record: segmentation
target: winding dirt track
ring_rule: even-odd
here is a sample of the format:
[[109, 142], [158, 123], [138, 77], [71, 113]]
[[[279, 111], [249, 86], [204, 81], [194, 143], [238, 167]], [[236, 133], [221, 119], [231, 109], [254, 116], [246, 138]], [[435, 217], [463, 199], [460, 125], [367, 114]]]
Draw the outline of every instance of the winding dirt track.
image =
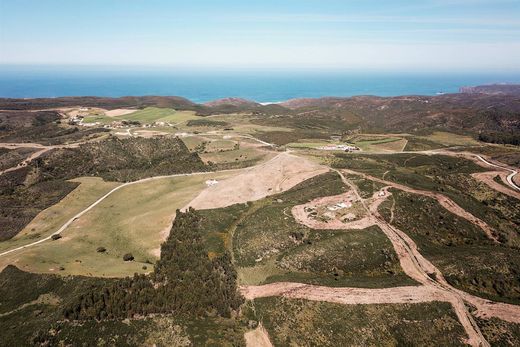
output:
[[[475, 315], [486, 318], [493, 317], [515, 323], [520, 323], [520, 306], [495, 302], [475, 296], [454, 288], [446, 282], [442, 274], [435, 266], [420, 254], [414, 241], [405, 233], [386, 222], [377, 211], [377, 207], [390, 195], [388, 188], [393, 187], [419, 194], [433, 196], [425, 192], [416, 190], [379, 179], [375, 180], [389, 185], [383, 189], [385, 195], [374, 194], [370, 207], [363, 203], [374, 225], [378, 225], [392, 243], [404, 272], [422, 285], [418, 286], [401, 287], [378, 289], [354, 288], [335, 288], [295, 283], [282, 282], [259, 286], [240, 286], [241, 293], [248, 299], [253, 299], [261, 297], [280, 296], [353, 305], [351, 304], [415, 303], [437, 301], [449, 302], [469, 337], [465, 342], [473, 346], [489, 346], [465, 303], [468, 303], [476, 307]], [[452, 206], [446, 201], [452, 201], [441, 199], [445, 207], [458, 208], [458, 214], [468, 218], [474, 217], [456, 205]], [[344, 183], [351, 187], [359, 197], [356, 187], [345, 178], [342, 172], [338, 171]], [[348, 170], [343, 171], [359, 175], [363, 174]], [[367, 179], [374, 179], [371, 176], [363, 175]], [[431, 193], [438, 200], [438, 195]]]
[[449, 198], [439, 193], [435, 192], [420, 190], [389, 181], [384, 180], [367, 174], [357, 172], [352, 170], [344, 169], [343, 171], [347, 173], [357, 175], [370, 180], [381, 183], [406, 192], [430, 197], [436, 199], [439, 203], [439, 204], [452, 213], [469, 221], [483, 230], [488, 238], [498, 243], [498, 241], [492, 228], [485, 222], [465, 210]]
[[515, 180], [518, 176], [518, 170], [511, 167], [497, 164], [492, 162], [491, 159], [485, 158], [483, 156], [469, 152], [453, 152], [442, 149], [441, 150], [425, 151], [422, 153], [429, 154], [438, 154], [457, 157], [462, 157], [471, 160], [477, 164], [481, 166], [486, 168], [491, 167], [502, 170], [503, 172], [508, 174], [505, 178], [505, 182], [515, 191], [520, 192], [520, 187], [515, 182]]
[[520, 191], [515, 191], [495, 181], [494, 178], [499, 175], [503, 182], [507, 182], [507, 175], [502, 171], [490, 171], [488, 172], [483, 172], [475, 173], [471, 174], [472, 177], [486, 184], [492, 189], [512, 197], [520, 200]]

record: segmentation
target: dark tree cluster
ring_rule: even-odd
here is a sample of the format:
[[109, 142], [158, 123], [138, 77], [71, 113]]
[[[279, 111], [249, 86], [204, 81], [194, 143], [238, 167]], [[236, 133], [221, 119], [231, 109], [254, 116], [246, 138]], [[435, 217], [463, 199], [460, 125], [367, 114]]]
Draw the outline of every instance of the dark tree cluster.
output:
[[115, 319], [158, 313], [173, 313], [181, 316], [198, 317], [213, 315], [228, 317], [239, 308], [243, 301], [237, 290], [236, 280], [237, 276], [231, 262], [231, 258], [229, 254], [210, 259], [202, 237], [202, 219], [199, 213], [192, 209], [184, 213], [177, 211], [177, 215], [169, 237], [161, 248], [161, 259], [157, 262], [154, 273], [149, 275], [135, 274], [133, 278], [128, 277], [110, 284], [95, 288], [79, 297], [64, 310], [64, 317], [72, 320]]
[[484, 132], [479, 134], [478, 139], [483, 142], [489, 143], [502, 144], [507, 144], [519, 146], [520, 144], [520, 134], [516, 133], [500, 132]]

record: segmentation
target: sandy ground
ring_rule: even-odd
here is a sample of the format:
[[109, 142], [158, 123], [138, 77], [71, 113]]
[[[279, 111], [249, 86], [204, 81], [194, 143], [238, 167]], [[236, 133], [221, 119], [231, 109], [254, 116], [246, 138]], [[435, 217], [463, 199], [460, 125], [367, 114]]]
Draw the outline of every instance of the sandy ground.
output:
[[116, 109], [112, 110], [108, 110], [104, 111], [104, 114], [109, 117], [116, 117], [125, 115], [136, 112], [138, 110], [134, 109]]
[[215, 185], [207, 188], [188, 205], [196, 209], [209, 209], [225, 207], [238, 203], [243, 203], [258, 200], [270, 195], [286, 191], [301, 182], [317, 175], [328, 171], [329, 169], [314, 163], [304, 158], [300, 157], [285, 152], [279, 154], [271, 160], [259, 165], [245, 170], [238, 175], [222, 181]]
[[257, 328], [251, 331], [245, 332], [244, 336], [246, 343], [246, 347], [274, 347], [270, 341], [269, 336], [265, 328], [260, 324]]
[[145, 130], [137, 130], [133, 132], [133, 135], [136, 136], [147, 138], [151, 138], [157, 136], [161, 136], [168, 135], [169, 133], [161, 131]]
[[364, 229], [374, 224], [373, 220], [369, 217], [365, 217], [351, 222], [344, 222], [338, 219], [334, 219], [327, 221], [323, 221], [312, 218], [306, 210], [307, 208], [322, 207], [336, 204], [337, 203], [346, 200], [354, 193], [350, 192], [339, 195], [319, 198], [315, 199], [308, 203], [294, 206], [290, 211], [297, 222], [311, 228], [318, 229], [338, 230], [347, 229]]
[[494, 177], [499, 176], [504, 183], [504, 184], [508, 184], [506, 179], [507, 175], [504, 171], [491, 171], [489, 172], [473, 173], [471, 176], [480, 181], [486, 184], [491, 188], [497, 191], [515, 198], [520, 199], [520, 191], [515, 191], [501, 184], [494, 181]]
[[339, 287], [329, 287], [298, 283], [284, 282], [279, 282], [258, 286], [244, 286], [240, 287], [241, 294], [248, 300], [265, 297], [279, 296], [317, 301], [322, 301], [349, 305], [364, 304], [389, 304], [418, 303], [432, 301], [449, 301], [449, 297], [442, 291], [432, 287], [422, 286], [414, 286], [398, 287], [377, 289], [361, 288]]

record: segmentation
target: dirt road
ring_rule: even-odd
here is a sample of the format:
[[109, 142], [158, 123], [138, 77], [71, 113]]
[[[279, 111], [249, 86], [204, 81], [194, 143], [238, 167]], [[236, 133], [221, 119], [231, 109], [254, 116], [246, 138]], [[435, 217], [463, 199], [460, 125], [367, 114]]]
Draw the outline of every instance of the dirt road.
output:
[[439, 202], [439, 204], [452, 213], [460, 217], [465, 219], [483, 230], [488, 238], [498, 243], [498, 241], [492, 228], [485, 222], [465, 210], [449, 198], [439, 193], [411, 188], [407, 186], [393, 182], [384, 180], [370, 175], [351, 170], [345, 169], [341, 171], [360, 176], [366, 179], [370, 180], [390, 186], [399, 190], [415, 194], [426, 196], [433, 198]]
[[[318, 174], [328, 171], [328, 168], [320, 166], [304, 159], [285, 153], [280, 153], [269, 161], [249, 168], [224, 170], [217, 172], [244, 172], [232, 178], [224, 181], [215, 186], [208, 187], [188, 205], [198, 209], [205, 208], [216, 208], [230, 205], [235, 203], [256, 200], [277, 192], [286, 190], [303, 181]], [[156, 176], [122, 184], [113, 189], [71, 218], [56, 231], [43, 239], [0, 253], [0, 257], [50, 240], [53, 235], [59, 234], [75, 221], [115, 192], [128, 186], [161, 179], [199, 175], [204, 175], [213, 172], [196, 172], [194, 173]], [[278, 189], [272, 189], [273, 186], [278, 186]]]
[[485, 163], [490, 166], [502, 169], [510, 172], [510, 173], [507, 177], [507, 181], [510, 186], [514, 189], [518, 191], [520, 191], [520, 187], [514, 182], [514, 178], [518, 173], [517, 171], [510, 168], [499, 165], [492, 163], [488, 160], [484, 159], [482, 156], [478, 155], [475, 156], [481, 161]]
[[[125, 183], [118, 186], [107, 193], [83, 210], [71, 218], [56, 231], [50, 235], [44, 238], [34, 242], [0, 253], [0, 257], [19, 250], [37, 245], [43, 242], [50, 240], [52, 236], [60, 233], [64, 230], [71, 224], [115, 192], [123, 188], [128, 186], [161, 179], [178, 177], [182, 177], [198, 175], [204, 175], [210, 173], [216, 173], [214, 172], [194, 172], [196, 173], [178, 174], [162, 176], [158, 176], [147, 178], [132, 182]], [[218, 172], [230, 172], [239, 171], [245, 169], [234, 169], [230, 170], [224, 170]]]
[[17, 165], [2, 171], [0, 171], [0, 175], [13, 171], [17, 170], [24, 167], [28, 165], [31, 161], [36, 159], [45, 153], [53, 149], [68, 148], [75, 148], [82, 144], [86, 142], [78, 143], [64, 145], [60, 145], [46, 146], [40, 144], [34, 143], [0, 143], [0, 148], [14, 149], [19, 148], [30, 148], [41, 149], [32, 154], [27, 158]]
[[256, 329], [246, 332], [244, 336], [246, 343], [246, 347], [273, 347], [268, 334], [264, 327], [260, 324]]
[[[493, 316], [509, 321], [520, 322], [520, 307], [504, 304], [493, 304], [489, 301], [476, 297], [451, 287], [437, 268], [420, 254], [415, 243], [408, 235], [389, 224], [377, 213], [377, 206], [389, 196], [388, 187], [384, 187], [384, 195], [374, 194], [371, 205], [363, 204], [373, 223], [379, 226], [392, 243], [404, 272], [422, 285], [420, 286], [401, 287], [380, 289], [352, 288], [335, 288], [283, 282], [262, 286], [244, 286], [240, 288], [242, 294], [249, 299], [257, 297], [282, 295], [287, 297], [347, 304], [407, 303], [437, 301], [450, 302], [461, 324], [464, 328], [468, 336], [467, 343], [473, 346], [489, 346], [465, 304], [467, 302], [475, 305], [480, 315], [489, 317]], [[356, 187], [339, 172], [344, 183], [352, 187], [359, 197]]]
[[502, 171], [491, 171], [487, 172], [482, 172], [470, 174], [473, 178], [484, 183], [494, 190], [510, 196], [517, 199], [520, 199], [520, 191], [516, 191], [509, 188], [499, 183], [494, 180], [495, 177], [499, 176], [503, 182], [508, 182], [507, 179], [508, 176]]

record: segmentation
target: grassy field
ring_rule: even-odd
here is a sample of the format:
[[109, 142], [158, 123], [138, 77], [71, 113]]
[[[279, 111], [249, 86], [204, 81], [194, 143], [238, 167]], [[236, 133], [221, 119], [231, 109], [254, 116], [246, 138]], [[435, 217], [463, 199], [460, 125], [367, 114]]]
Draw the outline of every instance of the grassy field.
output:
[[386, 151], [402, 151], [404, 146], [406, 145], [406, 140], [400, 137], [391, 137], [375, 135], [357, 135], [348, 141], [354, 143], [354, 146], [359, 147], [363, 151], [369, 152]]
[[463, 135], [445, 132], [434, 132], [430, 135], [426, 136], [421, 136], [420, 138], [440, 144], [446, 146], [470, 146], [482, 144], [470, 136]]
[[383, 152], [387, 151], [394, 152], [401, 152], [406, 145], [407, 141], [405, 138], [397, 137], [391, 137], [376, 135], [357, 135], [352, 137], [348, 137], [346, 142], [329, 140], [311, 139], [302, 139], [297, 142], [288, 143], [286, 146], [290, 148], [301, 149], [317, 149], [320, 147], [333, 145], [348, 144], [358, 147], [364, 152]]
[[[152, 264], [158, 257], [159, 246], [167, 235], [176, 209], [183, 207], [205, 187], [205, 181], [212, 178], [222, 179], [232, 174], [226, 173], [162, 179], [126, 187], [116, 192], [83, 216], [62, 233], [63, 238], [56, 241], [49, 241], [31, 248], [14, 253], [0, 259], [4, 264], [15, 263], [24, 270], [45, 273], [73, 274], [106, 277], [119, 277], [133, 274], [134, 272], [145, 273], [154, 269]], [[130, 253], [135, 257], [135, 261], [125, 262], [122, 258], [125, 253]], [[107, 252], [99, 253], [95, 250], [99, 247], [105, 247]]]
[[200, 154], [201, 159], [206, 163], [210, 162], [217, 165], [217, 167], [224, 169], [228, 168], [241, 167], [245, 167], [254, 165], [267, 158], [271, 157], [271, 155], [265, 153], [257, 150], [253, 148], [239, 148], [241, 149], [220, 152], [206, 153]]
[[[42, 211], [18, 234], [12, 239], [0, 242], [0, 252], [33, 242], [46, 237], [58, 230], [65, 222], [84, 209], [119, 184], [115, 182], [106, 182], [99, 178], [85, 177], [72, 180], [74, 182], [78, 182], [81, 184], [58, 203]], [[0, 264], [3, 264], [3, 258], [0, 258]]]
[[408, 143], [403, 150], [410, 151], [418, 151], [439, 149], [447, 147], [456, 146], [471, 146], [480, 145], [481, 143], [473, 138], [474, 137], [444, 132], [433, 132], [432, 134], [425, 136], [407, 136]]
[[261, 321], [267, 330], [274, 345], [279, 346], [464, 346], [465, 333], [450, 305], [446, 303], [435, 302], [419, 304], [385, 305], [344, 305], [295, 299], [275, 298], [264, 298], [253, 301], [255, 311], [251, 310], [251, 315]]
[[218, 169], [225, 169], [245, 167], [254, 165], [261, 161], [271, 156], [265, 152], [260, 150], [253, 145], [251, 140], [229, 136], [229, 138], [220, 135], [203, 135], [199, 136], [191, 136], [183, 137], [182, 140], [190, 151], [199, 153], [200, 158], [206, 163], [211, 163]]
[[90, 124], [94, 123], [109, 124], [118, 120], [113, 117], [106, 116], [103, 114], [97, 114], [95, 115], [88, 115], [84, 117], [83, 122], [83, 123]]
[[177, 123], [195, 119], [201, 119], [204, 117], [199, 117], [195, 115], [195, 112], [191, 111], [177, 111], [173, 109], [165, 108], [148, 107], [142, 110], [139, 110], [130, 114], [111, 118], [114, 119], [123, 119], [133, 121], [138, 121], [142, 123], [162, 122]]

